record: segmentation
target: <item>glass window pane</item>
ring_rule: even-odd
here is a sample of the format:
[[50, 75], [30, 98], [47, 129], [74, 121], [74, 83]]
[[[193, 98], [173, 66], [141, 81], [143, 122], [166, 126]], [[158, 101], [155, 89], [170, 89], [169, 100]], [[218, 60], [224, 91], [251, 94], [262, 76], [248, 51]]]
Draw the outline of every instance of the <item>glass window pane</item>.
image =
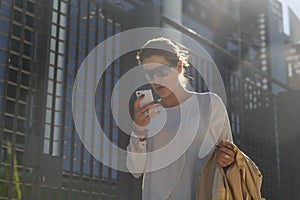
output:
[[[47, 95], [47, 108], [50, 108], [51, 110], [52, 106], [52, 96], [51, 95]], [[50, 119], [50, 118], [49, 117], [49, 119]], [[50, 121], [49, 122], [50, 124]]]
[[11, 42], [11, 46], [12, 50], [17, 51], [15, 52], [19, 52], [20, 48], [20, 42], [14, 39], [12, 39]]
[[31, 38], [33, 38], [32, 35], [33, 34], [32, 31], [28, 30], [25, 30], [25, 40], [26, 40], [30, 42], [32, 42], [33, 39]]
[[60, 111], [64, 110], [63, 109], [62, 104], [63, 106], [63, 103], [62, 98], [56, 97], [55, 102], [55, 110]]
[[0, 63], [6, 64], [6, 59], [7, 55], [6, 51], [5, 51], [1, 49], [0, 50]]
[[22, 88], [20, 90], [20, 99], [26, 102], [27, 101], [28, 91], [26, 89]]
[[55, 54], [52, 52], [50, 52], [50, 64], [54, 65], [55, 63]]
[[16, 70], [10, 69], [9, 70], [9, 78], [8, 79], [13, 82], [16, 83], [17, 83], [17, 74], [18, 74]]
[[32, 12], [30, 13], [34, 13], [34, 3], [30, 2], [31, 1], [27, 1], [27, 11]]
[[56, 24], [57, 24], [57, 12], [52, 12], [52, 22]]
[[13, 24], [12, 31], [14, 36], [19, 37], [21, 37], [21, 27], [20, 27], [15, 24]]
[[22, 21], [22, 13], [20, 11], [16, 10], [14, 10], [14, 20], [21, 23]]
[[13, 128], [14, 121], [13, 117], [7, 116], [5, 116], [4, 120], [4, 124], [5, 128], [8, 128], [6, 129], [12, 130]]
[[58, 10], [58, 0], [53, 0], [53, 9]]
[[60, 11], [65, 14], [67, 14], [67, 4], [65, 2], [61, 1], [61, 7]]
[[60, 28], [59, 31], [59, 39], [64, 41], [66, 38], [66, 30], [62, 28]]
[[0, 30], [1, 32], [8, 33], [9, 27], [9, 22], [6, 20], [0, 18]]
[[26, 15], [26, 25], [30, 27], [33, 27], [34, 25], [34, 21], [33, 17], [32, 17], [28, 15]]
[[24, 55], [31, 57], [32, 55], [32, 47], [30, 45], [26, 44], [24, 44]]
[[53, 24], [51, 27], [51, 36], [56, 37], [57, 31], [57, 26]]
[[56, 50], [56, 40], [53, 38], [51, 38], [50, 43], [50, 48], [53, 52], [54, 51]]
[[7, 48], [8, 37], [7, 36], [0, 33], [0, 46], [3, 48]]
[[62, 15], [60, 15], [60, 26], [63, 27], [67, 27], [67, 20], [66, 16]]
[[[51, 123], [52, 122], [51, 118], [52, 114], [52, 111], [48, 109], [46, 111], [46, 121], [47, 123]], [[45, 137], [50, 138], [50, 125], [48, 128], [46, 124], [45, 130], [46, 132], [45, 133]]]
[[13, 67], [18, 67], [18, 64], [19, 56], [18, 56], [14, 54], [10, 54], [10, 58], [9, 61], [10, 65], [15, 66]]
[[44, 142], [43, 146], [44, 145], [43, 153], [48, 154], [50, 153], [50, 141], [46, 139], [45, 138]]
[[[3, 79], [4, 79], [5, 75], [5, 71], [6, 67], [4, 66], [0, 66], [0, 79]], [[3, 85], [1, 84], [3, 84], [2, 80], [0, 80], [0, 90], [3, 91]], [[3, 95], [2, 91], [1, 93], [0, 91], [0, 96]]]
[[1, 7], [1, 12], [2, 10], [1, 14], [6, 17], [9, 18], [10, 18], [11, 13], [11, 9], [10, 6], [8, 6], [4, 4], [2, 4]]
[[23, 8], [23, 0], [14, 0], [15, 7], [16, 6], [22, 8]]
[[[57, 76], [56, 80], [62, 82], [63, 82], [64, 78], [64, 71], [61, 69], [57, 69]], [[57, 84], [57, 88], [60, 87], [60, 91], [63, 87], [61, 84]], [[61, 97], [62, 93], [61, 90], [60, 92], [59, 90], [57, 94], [59, 94]]]
[[48, 93], [52, 94], [53, 92], [53, 81], [49, 80], [48, 81]]
[[21, 84], [25, 86], [29, 86], [30, 82], [30, 78], [29, 75], [22, 73], [21, 78]]
[[30, 66], [31, 64], [30, 63], [31, 61], [25, 58], [23, 58], [22, 61], [22, 69], [26, 71], [30, 71]]
[[6, 112], [12, 114], [16, 113], [15, 112], [15, 102], [8, 100], [6, 102]]
[[7, 96], [14, 98], [16, 98], [16, 90], [17, 92], [16, 86], [9, 84], [7, 86]]
[[65, 52], [65, 44], [63, 42], [59, 42], [59, 46], [58, 51], [59, 53], [64, 54]]

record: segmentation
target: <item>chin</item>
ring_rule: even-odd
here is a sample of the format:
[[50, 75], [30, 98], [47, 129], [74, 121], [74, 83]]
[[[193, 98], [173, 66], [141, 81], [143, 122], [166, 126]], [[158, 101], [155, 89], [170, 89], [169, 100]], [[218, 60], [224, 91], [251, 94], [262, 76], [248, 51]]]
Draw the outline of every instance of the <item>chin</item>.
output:
[[157, 90], [156, 93], [161, 97], [159, 98], [163, 98], [167, 97], [172, 93], [169, 91], [160, 91], [158, 92]]

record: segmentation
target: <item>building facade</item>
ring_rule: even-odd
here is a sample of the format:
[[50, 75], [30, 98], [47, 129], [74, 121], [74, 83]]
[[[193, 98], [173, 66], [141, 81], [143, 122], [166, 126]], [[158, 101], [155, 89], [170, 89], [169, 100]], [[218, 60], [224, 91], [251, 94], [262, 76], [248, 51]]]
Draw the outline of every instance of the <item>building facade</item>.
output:
[[294, 89], [300, 89], [300, 43], [296, 43], [298, 44], [292, 44], [287, 46], [286, 50], [287, 68], [288, 71], [287, 76], [289, 86]]
[[[0, 31], [1, 43], [0, 49], [1, 87], [1, 171], [5, 171], [5, 166], [9, 167], [9, 176], [1, 179], [1, 185], [5, 186], [4, 192], [1, 189], [1, 199], [13, 199], [15, 191], [14, 186], [18, 183], [23, 199], [120, 199], [119, 196], [125, 199], [131, 199], [129, 187], [131, 183], [129, 175], [122, 175], [115, 170], [103, 165], [90, 154], [81, 142], [74, 125], [72, 113], [72, 90], [77, 71], [86, 55], [98, 44], [110, 36], [119, 33], [121, 29], [120, 18], [105, 10], [105, 1], [70, 1], [56, 0], [50, 1], [10, 0], [1, 1]], [[110, 110], [110, 96], [114, 85], [120, 76], [120, 61], [116, 60], [107, 70], [100, 81], [96, 96], [97, 108], [97, 116], [109, 138], [117, 144], [119, 140], [119, 130], [112, 118]], [[14, 180], [14, 166], [17, 166], [19, 181]], [[128, 3], [122, 8], [127, 9], [134, 8], [133, 4]], [[16, 157], [16, 162], [12, 159], [7, 159], [10, 147], [11, 151], [11, 158]], [[113, 49], [117, 51], [117, 46]], [[125, 179], [121, 176], [129, 177]], [[110, 156], [111, 152], [106, 153]]]

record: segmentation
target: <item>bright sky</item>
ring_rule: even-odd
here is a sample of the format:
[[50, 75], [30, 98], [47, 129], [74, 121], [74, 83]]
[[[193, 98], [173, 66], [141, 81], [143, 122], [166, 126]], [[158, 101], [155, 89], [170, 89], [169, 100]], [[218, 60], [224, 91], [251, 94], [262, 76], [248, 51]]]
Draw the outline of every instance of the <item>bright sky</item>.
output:
[[300, 1], [298, 0], [281, 0], [285, 2], [286, 2], [289, 7], [294, 11], [299, 18], [300, 18]]
[[284, 27], [284, 31], [288, 36], [290, 33], [290, 27], [288, 15], [288, 7], [292, 9], [298, 17], [300, 20], [300, 1], [298, 0], [280, 0], [278, 1], [282, 2], [283, 8], [283, 19]]

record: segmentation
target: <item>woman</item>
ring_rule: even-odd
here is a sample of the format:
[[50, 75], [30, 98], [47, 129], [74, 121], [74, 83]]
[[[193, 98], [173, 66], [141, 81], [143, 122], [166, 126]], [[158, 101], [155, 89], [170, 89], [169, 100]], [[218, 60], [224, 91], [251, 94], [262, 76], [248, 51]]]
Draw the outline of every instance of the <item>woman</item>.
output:
[[[167, 199], [178, 200], [185, 200], [194, 199], [196, 191], [198, 174], [209, 155], [216, 149], [217, 153], [217, 162], [220, 167], [225, 168], [229, 166], [234, 160], [234, 152], [226, 146], [223, 140], [232, 140], [232, 135], [226, 109], [221, 100], [218, 96], [212, 93], [197, 93], [186, 90], [189, 86], [184, 67], [188, 66], [186, 51], [182, 51], [179, 46], [166, 38], [157, 38], [148, 41], [141, 49], [137, 56], [138, 61], [144, 68], [145, 76], [160, 99], [145, 106], [140, 106], [143, 96], [137, 98], [134, 104], [134, 121], [132, 133], [127, 150], [130, 152], [140, 153], [141, 155], [128, 154], [127, 159], [127, 166], [130, 172], [137, 178], [143, 175], [143, 200], [163, 200]], [[170, 146], [167, 145], [173, 145], [168, 155], [160, 152], [158, 157], [150, 152], [157, 152]], [[176, 140], [178, 134], [181, 138]]]

